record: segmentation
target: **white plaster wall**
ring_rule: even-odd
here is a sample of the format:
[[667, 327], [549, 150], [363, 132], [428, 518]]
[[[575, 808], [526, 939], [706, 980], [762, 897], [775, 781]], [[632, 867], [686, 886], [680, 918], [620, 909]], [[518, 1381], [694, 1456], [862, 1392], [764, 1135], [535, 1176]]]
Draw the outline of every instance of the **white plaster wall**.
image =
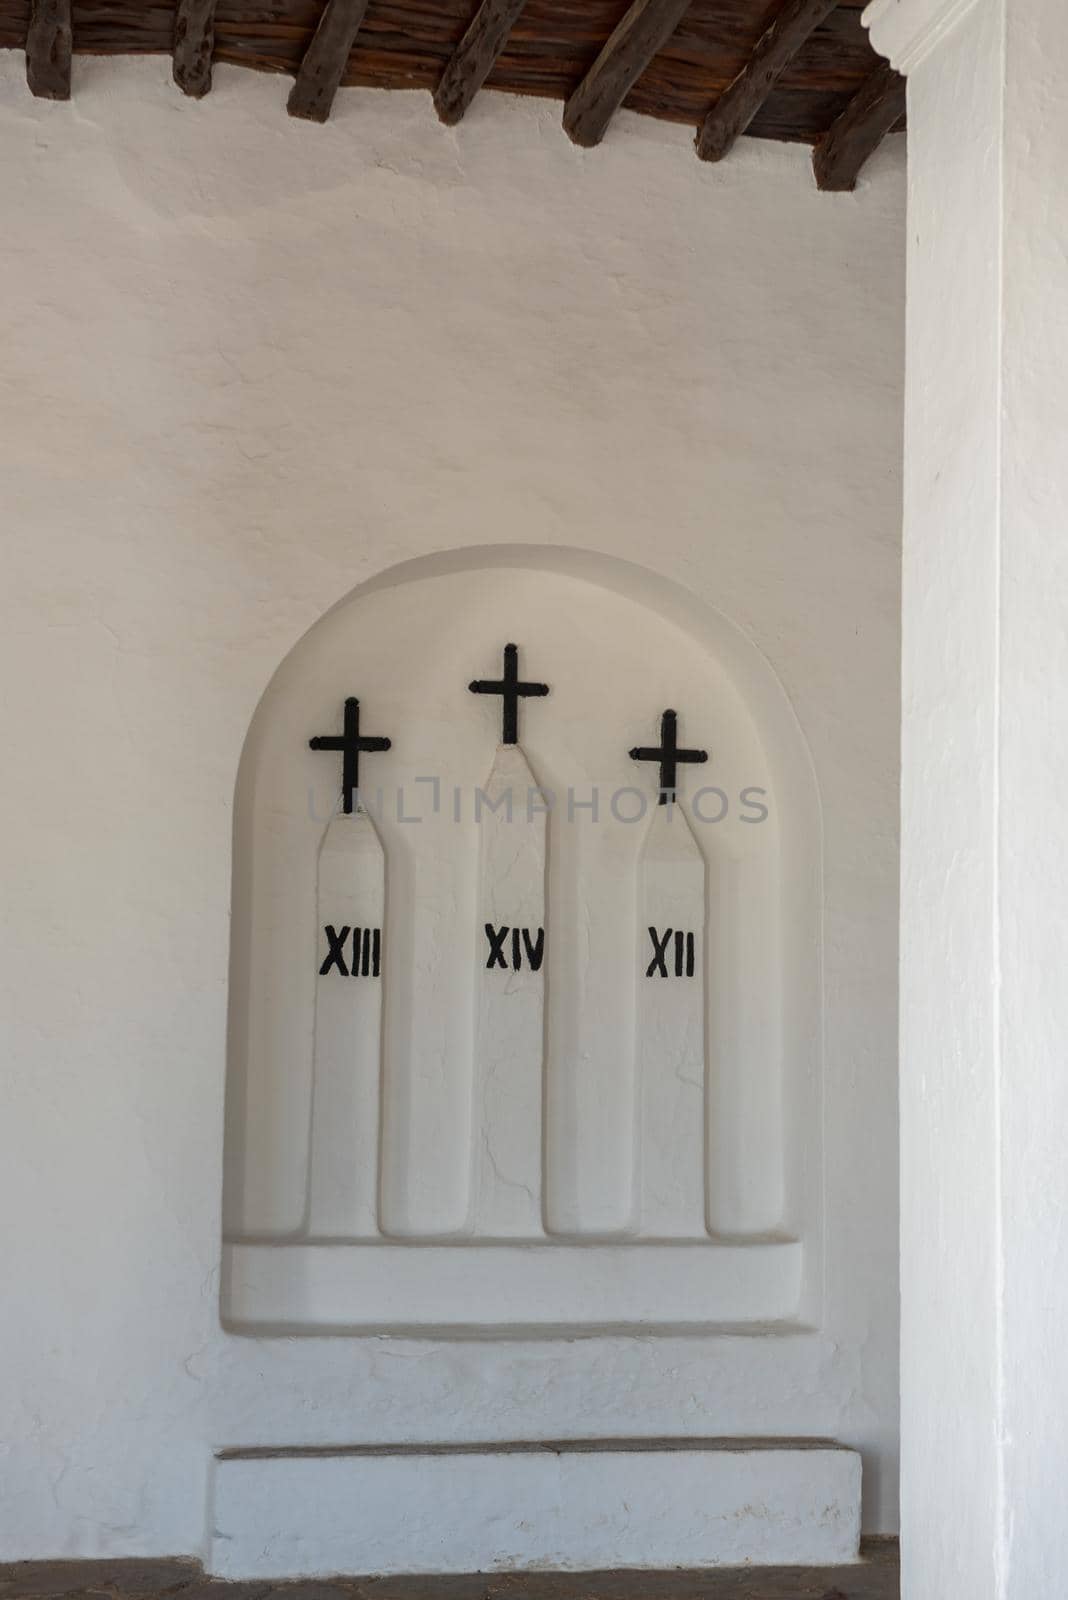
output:
[[1068, 734], [1061, 702], [1068, 667], [1065, 420], [1068, 415], [1068, 215], [1060, 201], [1068, 120], [1063, 89], [1068, 62], [1068, 13], [1058, 0], [906, 0], [871, 8], [874, 43], [910, 71], [909, 294], [905, 466], [901, 985], [903, 1596], [934, 1600], [950, 1592], [1008, 1600], [1063, 1592], [1068, 1543], [1063, 1488], [1068, 1462], [1065, 1128], [1068, 1123], [1065, 813]]
[[[903, 1587], [910, 1600], [932, 1600], [945, 1591], [994, 1596], [994, 1530], [998, 1527], [996, 1160], [997, 937], [992, 915], [996, 900], [997, 549], [1000, 250], [999, 139], [990, 115], [1000, 95], [999, 24], [994, 5], [977, 8], [908, 82], [912, 148], [939, 151], [937, 156], [911, 163], [908, 339], [910, 352], [904, 587], [901, 1024], [902, 1252], [908, 1265], [902, 1281]], [[950, 128], [972, 130], [967, 140], [946, 135]]]
[[[720, 168], [693, 160], [690, 131], [623, 116], [600, 151], [577, 151], [559, 131], [559, 107], [486, 95], [457, 132], [438, 127], [427, 96], [347, 92], [322, 130], [286, 118], [283, 83], [223, 69], [203, 105], [181, 100], [165, 62], [77, 61], [71, 106], [31, 101], [15, 56], [0, 63], [4, 217], [0, 287], [4, 582], [0, 592], [4, 1083], [0, 1210], [5, 1222], [3, 1556], [201, 1551], [210, 1448], [278, 1441], [283, 1424], [305, 1442], [550, 1437], [556, 1434], [828, 1434], [864, 1449], [868, 1526], [890, 1530], [896, 1518], [895, 959], [903, 150], [892, 140], [852, 197], [816, 193], [804, 149], [746, 143]], [[821, 791], [826, 845], [826, 1316], [820, 1331], [749, 1343], [743, 1387], [729, 1337], [510, 1343], [235, 1339], [220, 1334], [217, 1305], [232, 797], [242, 739], [268, 677], [299, 636], [349, 589], [395, 561], [453, 546], [512, 541], [582, 546], [628, 558], [689, 587], [747, 632], [781, 678], [810, 744]]]
[[[1003, 1272], [1000, 1280], [1003, 1376], [1000, 1424], [1005, 1449], [1003, 1486], [1004, 1593], [1011, 1600], [1060, 1587], [1068, 1558], [1068, 1529], [1059, 1488], [1068, 1470], [1068, 1372], [1064, 1336], [1068, 1305], [1065, 1138], [1068, 1121], [1068, 1081], [1064, 1069], [1068, 1022], [1068, 996], [1061, 978], [1068, 955], [1068, 864], [1065, 853], [1068, 734], [1060, 696], [1068, 675], [1065, 596], [1068, 591], [1066, 421], [1068, 417], [1068, 298], [1065, 293], [1068, 217], [1060, 200], [1068, 122], [1063, 84], [1068, 65], [1068, 15], [1051, 0], [1027, 7], [1004, 0], [1003, 249], [1002, 409], [1000, 773], [999, 786], [1001, 1131], [1000, 1136]], [[1040, 795], [1038, 828], [1029, 806], [1019, 802], [1024, 794]]]

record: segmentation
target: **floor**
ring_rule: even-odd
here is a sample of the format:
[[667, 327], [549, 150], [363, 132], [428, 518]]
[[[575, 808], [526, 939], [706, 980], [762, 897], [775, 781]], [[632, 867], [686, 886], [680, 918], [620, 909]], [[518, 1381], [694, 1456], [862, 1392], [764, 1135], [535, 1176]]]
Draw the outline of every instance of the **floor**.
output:
[[861, 1565], [823, 1569], [777, 1568], [721, 1569], [715, 1572], [607, 1572], [587, 1574], [490, 1574], [453, 1577], [355, 1578], [280, 1583], [265, 1581], [230, 1583], [206, 1578], [196, 1563], [174, 1561], [28, 1562], [0, 1566], [0, 1600], [176, 1600], [899, 1600], [898, 1543], [890, 1539], [865, 1542]]

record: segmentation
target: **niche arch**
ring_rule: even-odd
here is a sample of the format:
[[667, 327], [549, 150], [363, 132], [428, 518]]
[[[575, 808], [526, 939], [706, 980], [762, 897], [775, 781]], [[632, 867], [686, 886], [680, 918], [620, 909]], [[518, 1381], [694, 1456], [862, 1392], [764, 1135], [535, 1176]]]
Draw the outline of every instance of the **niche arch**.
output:
[[[821, 823], [814, 769], [792, 706], [768, 661], [729, 620], [680, 586], [630, 562], [567, 547], [481, 546], [409, 560], [361, 584], [313, 625], [279, 666], [252, 716], [236, 788], [224, 1222], [223, 1317], [234, 1328], [321, 1332], [743, 1327], [818, 1317], [822, 1154]], [[362, 764], [365, 813], [357, 828], [341, 812], [341, 753], [309, 748], [312, 735], [339, 736], [348, 697], [360, 699], [361, 732], [392, 741]], [[631, 759], [631, 748], [656, 744], [666, 707], [677, 711], [681, 745], [708, 750], [707, 764], [681, 767], [678, 805], [658, 807], [656, 768]], [[495, 678], [511, 641], [520, 647], [520, 677], [549, 684], [548, 697], [520, 701], [519, 745], [501, 746], [500, 698], [471, 696], [470, 680]], [[500, 788], [513, 789], [513, 822], [502, 821]], [[548, 815], [529, 801], [541, 789], [556, 796]]]

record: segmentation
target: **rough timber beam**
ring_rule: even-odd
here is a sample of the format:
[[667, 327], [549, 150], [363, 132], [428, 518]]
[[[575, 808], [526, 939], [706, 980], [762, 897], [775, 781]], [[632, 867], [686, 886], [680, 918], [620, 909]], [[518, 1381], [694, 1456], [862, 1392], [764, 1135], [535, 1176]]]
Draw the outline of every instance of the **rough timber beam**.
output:
[[635, 0], [610, 36], [593, 65], [566, 102], [562, 125], [575, 144], [590, 148], [600, 142], [613, 115], [644, 70], [674, 32], [689, 4], [689, 0]]
[[447, 65], [434, 93], [434, 105], [440, 120], [448, 126], [459, 122], [488, 76], [504, 48], [511, 31], [527, 0], [484, 0]]
[[747, 65], [733, 80], [704, 119], [697, 136], [697, 153], [704, 160], [717, 161], [725, 157], [759, 111], [782, 75], [814, 31], [836, 7], [838, 0], [786, 0], [785, 5], [760, 38]]
[[71, 0], [32, 0], [26, 43], [26, 73], [28, 86], [35, 96], [56, 100], [69, 100], [71, 91], [71, 64], [73, 44], [71, 13]]
[[813, 167], [820, 190], [847, 191], [854, 189], [861, 169], [885, 136], [906, 112], [906, 80], [885, 62], [870, 75], [845, 109], [819, 141], [813, 153]]
[[175, 22], [173, 52], [173, 75], [175, 83], [188, 95], [199, 98], [206, 94], [212, 87], [212, 58], [214, 47], [214, 29], [216, 0], [178, 0]]
[[327, 120], [367, 7], [367, 0], [328, 0], [313, 38], [303, 58], [288, 100], [288, 111], [291, 116], [319, 122]]

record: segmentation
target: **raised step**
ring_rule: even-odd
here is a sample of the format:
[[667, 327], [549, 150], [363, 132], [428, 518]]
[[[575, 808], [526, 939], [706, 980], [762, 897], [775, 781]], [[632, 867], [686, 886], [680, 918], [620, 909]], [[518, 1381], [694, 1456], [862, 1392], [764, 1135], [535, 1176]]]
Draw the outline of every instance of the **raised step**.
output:
[[305, 1449], [223, 1451], [215, 1461], [210, 1571], [229, 1578], [278, 1578], [340, 1574], [458, 1573], [496, 1570], [711, 1567], [719, 1565], [835, 1565], [856, 1561], [859, 1548], [861, 1464], [858, 1453], [829, 1441], [714, 1439], [369, 1446], [335, 1450]]

